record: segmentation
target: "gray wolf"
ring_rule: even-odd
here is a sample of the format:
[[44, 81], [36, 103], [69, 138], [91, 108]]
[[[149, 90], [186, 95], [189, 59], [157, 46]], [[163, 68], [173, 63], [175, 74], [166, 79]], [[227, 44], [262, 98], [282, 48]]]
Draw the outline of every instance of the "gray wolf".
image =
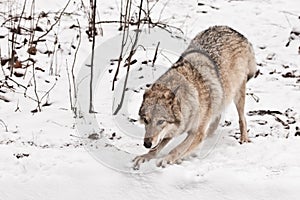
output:
[[175, 137], [183, 133], [187, 133], [187, 137], [177, 146], [157, 162], [158, 167], [164, 167], [168, 164], [172, 164], [180, 162], [183, 158], [191, 154], [206, 136], [213, 133], [216, 129], [219, 123], [222, 112], [233, 100], [237, 109], [239, 120], [239, 125], [241, 136], [240, 143], [251, 142], [249, 141], [244, 113], [246, 82], [255, 75], [256, 69], [255, 55], [251, 43], [240, 33], [227, 26], [213, 26], [198, 34], [190, 43], [187, 49], [183, 52], [178, 61], [151, 86], [143, 95], [143, 101], [139, 111], [139, 115], [142, 122], [145, 126], [144, 146], [150, 149], [148, 153], [137, 157], [133, 160], [135, 169], [139, 169], [140, 164], [156, 157], [159, 152]]

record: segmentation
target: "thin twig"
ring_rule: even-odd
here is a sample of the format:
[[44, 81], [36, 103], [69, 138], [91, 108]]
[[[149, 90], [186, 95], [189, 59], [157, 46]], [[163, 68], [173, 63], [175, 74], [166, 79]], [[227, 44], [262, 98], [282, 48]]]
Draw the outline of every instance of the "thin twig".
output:
[[48, 95], [50, 95], [48, 94], [52, 91], [50, 90], [53, 90], [57, 83], [57, 79], [55, 82], [49, 90], [40, 98], [40, 102], [42, 102], [43, 99]]
[[10, 77], [12, 77], [13, 73], [14, 62], [15, 52], [15, 42], [14, 42], [16, 38], [15, 37], [15, 33], [13, 30], [12, 34], [11, 43], [11, 56], [9, 64], [10, 64]]
[[55, 39], [53, 45], [54, 43], [53, 48], [53, 55], [52, 53], [50, 62], [49, 71], [49, 75], [53, 75], [53, 69], [54, 57], [57, 57], [57, 52], [58, 52], [56, 48], [56, 47], [58, 43], [58, 38], [56, 34], [53, 35], [55, 35]]
[[247, 93], [245, 94], [250, 96], [258, 103], [260, 99], [258, 96], [253, 93]]
[[75, 109], [76, 109], [77, 93], [76, 86], [76, 82], [74, 70], [75, 68], [75, 64], [77, 60], [77, 56], [81, 43], [81, 30], [79, 21], [77, 18], [77, 23], [79, 27], [79, 38], [77, 47], [75, 52], [73, 61], [71, 71], [73, 85], [73, 89], [74, 101], [73, 110], [75, 114], [75, 117], [77, 117], [77, 113]]
[[165, 29], [168, 28], [174, 29], [180, 32], [181, 33], [183, 33], [182, 29], [178, 28], [178, 27], [167, 24], [160, 21], [154, 22], [152, 22], [151, 18], [147, 19], [142, 19], [141, 18], [140, 23], [136, 21], [136, 22], [131, 21], [127, 22], [126, 21], [110, 20], [100, 21], [96, 22], [96, 24], [109, 23], [117, 23], [130, 25], [134, 26], [142, 23], [145, 24], [149, 24], [153, 26], [154, 27], [158, 27], [167, 31], [169, 32], [171, 31]]
[[[34, 16], [35, 8], [35, 0], [32, 0], [32, 2], [30, 12], [30, 16]], [[30, 35], [29, 43], [27, 44], [31, 45], [33, 41], [35, 32], [36, 31], [32, 31]], [[34, 30], [34, 25], [35, 27], [34, 21], [34, 17], [32, 17], [30, 21], [31, 30]], [[37, 26], [39, 19], [39, 15], [37, 21], [36, 26]]]
[[[120, 15], [120, 22], [122, 21], [123, 13], [123, 0], [121, 0], [121, 4]], [[119, 30], [122, 30], [123, 28], [122, 23], [120, 23], [120, 25]]]
[[[7, 76], [5, 72], [4, 67], [5, 66], [1, 65], [2, 72], [4, 77], [6, 77]], [[1, 49], [0, 47], [0, 63], [2, 59]]]
[[72, 0], [68, 0], [67, 4], [65, 6], [61, 12], [60, 13], [56, 20], [46, 32], [40, 36], [34, 41], [32, 42], [34, 43], [40, 40], [42, 40], [40, 39], [44, 37], [50, 32], [51, 32], [54, 27], [60, 20], [66, 9], [71, 1]]
[[[120, 102], [117, 107], [113, 114], [114, 115], [115, 115], [119, 112], [122, 107], [124, 100], [127, 84], [129, 75], [130, 67], [131, 60], [136, 51], [136, 48], [140, 32], [140, 23], [137, 24], [137, 29], [135, 33], [136, 33], [135, 36], [134, 41], [131, 47], [131, 50], [126, 60], [128, 64], [127, 67], [126, 77], [125, 77], [123, 89], [121, 98]], [[138, 21], [140, 21], [141, 17], [142, 6], [143, 4], [143, 0], [141, 0], [139, 10]]]
[[157, 44], [154, 56], [152, 63], [152, 67], [154, 67], [157, 57], [159, 45], [160, 45], [160, 42], [157, 43], [159, 44]]
[[[80, 24], [77, 18], [77, 22], [79, 29], [79, 39], [77, 47], [75, 52], [73, 61], [71, 69], [71, 74], [70, 76], [68, 66], [67, 61], [66, 59], [66, 63], [67, 73], [69, 84], [69, 94], [71, 110], [73, 111], [75, 119], [77, 116], [77, 111], [76, 107], [77, 95], [76, 83], [74, 71], [75, 65], [77, 58], [78, 51], [81, 44], [81, 29]], [[72, 89], [73, 87], [73, 91], [72, 93]], [[74, 102], [73, 100], [74, 98]]]
[[[162, 14], [166, 8], [170, 1], [171, 0], [168, 0], [163, 6], [163, 7], [160, 12], [159, 16], [158, 20], [159, 18], [159, 22], [160, 21]], [[151, 7], [151, 9], [152, 9], [152, 8]]]
[[72, 85], [69, 72], [68, 66], [68, 62], [67, 62], [68, 60], [66, 59], [66, 70], [68, 79], [69, 87], [68, 92], [69, 90], [69, 98], [71, 110], [74, 112], [73, 109], [73, 100], [72, 89]]
[[93, 78], [94, 60], [94, 55], [95, 43], [96, 29], [95, 25], [96, 15], [96, 10], [97, 6], [96, 4], [97, 0], [94, 0], [94, 2], [92, 8], [93, 13], [92, 16], [92, 37], [93, 35], [92, 42], [92, 47], [91, 64], [91, 68], [90, 85], [90, 96], [89, 109], [89, 113], [94, 113], [93, 100]]
[[131, 1], [132, 0], [127, 0], [126, 3], [126, 5], [124, 17], [124, 24], [122, 36], [121, 49], [119, 56], [117, 68], [113, 79], [112, 90], [114, 90], [115, 86], [115, 82], [117, 81], [117, 77], [119, 73], [119, 70], [120, 68], [123, 55], [124, 48], [128, 40], [128, 35], [127, 22], [130, 22], [126, 19], [130, 17]]
[[41, 102], [39, 98], [39, 96], [37, 90], [37, 83], [35, 73], [35, 66], [33, 63], [33, 72], [32, 70], [33, 75], [34, 87], [34, 92], [36, 96], [37, 103], [38, 105], [37, 104], [37, 109], [40, 113], [41, 109], [41, 104], [40, 106]]
[[18, 27], [19, 29], [22, 19], [25, 9], [27, 2], [27, 0], [25, 0], [23, 4], [23, 7], [21, 13], [19, 17], [19, 22]]
[[173, 61], [169, 59], [167, 55], [166, 55], [162, 52], [159, 53], [164, 57], [164, 58], [168, 60], [168, 61], [172, 66], [173, 62]]
[[7, 77], [6, 75], [5, 80], [9, 80], [16, 84], [18, 87], [21, 87], [25, 89], [25, 92], [28, 88], [27, 87], [17, 82], [10, 77], [8, 75]]
[[1, 119], [0, 120], [0, 121], [5, 128], [5, 132], [8, 132], [8, 127], [5, 122]]

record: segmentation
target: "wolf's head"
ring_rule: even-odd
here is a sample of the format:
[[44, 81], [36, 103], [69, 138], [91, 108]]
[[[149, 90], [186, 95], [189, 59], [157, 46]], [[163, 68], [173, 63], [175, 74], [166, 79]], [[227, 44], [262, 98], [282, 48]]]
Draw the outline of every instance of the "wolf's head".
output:
[[141, 121], [145, 124], [146, 133], [144, 139], [144, 146], [147, 148], [156, 148], [158, 145], [165, 137], [168, 133], [171, 133], [176, 131], [180, 123], [181, 119], [180, 106], [178, 100], [175, 95], [176, 91], [172, 91], [165, 86], [164, 85], [155, 83], [150, 89], [146, 91], [143, 97], [143, 102], [140, 108], [139, 113]]

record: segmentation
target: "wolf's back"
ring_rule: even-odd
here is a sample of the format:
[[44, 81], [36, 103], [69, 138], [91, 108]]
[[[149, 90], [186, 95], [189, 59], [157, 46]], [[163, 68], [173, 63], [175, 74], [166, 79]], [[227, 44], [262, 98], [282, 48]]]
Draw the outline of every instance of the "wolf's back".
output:
[[220, 68], [225, 61], [225, 59], [229, 57], [224, 55], [231, 54], [236, 51], [239, 51], [239, 49], [250, 46], [250, 44], [246, 38], [241, 34], [233, 29], [227, 26], [213, 26], [202, 32], [197, 35], [190, 43], [186, 51], [189, 51], [193, 49], [205, 51], [209, 56]]
[[[186, 58], [190, 52], [197, 53], [207, 55], [214, 64], [215, 71], [211, 71], [209, 68], [211, 74], [216, 74], [223, 88], [225, 104], [229, 103], [236, 94], [238, 89], [242, 83], [242, 82], [247, 81], [252, 77], [253, 77], [256, 71], [256, 65], [254, 53], [251, 43], [247, 39], [247, 38], [238, 32], [231, 28], [227, 26], [213, 26], [202, 32], [197, 35], [190, 43], [187, 49], [183, 54]], [[205, 73], [205, 69], [201, 69], [200, 73]]]

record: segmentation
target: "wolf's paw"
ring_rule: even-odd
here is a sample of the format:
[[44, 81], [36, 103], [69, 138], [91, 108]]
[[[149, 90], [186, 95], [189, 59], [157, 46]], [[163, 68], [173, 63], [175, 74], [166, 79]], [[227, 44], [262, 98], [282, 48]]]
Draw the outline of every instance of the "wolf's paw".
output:
[[144, 154], [136, 157], [131, 161], [134, 163], [133, 168], [134, 170], [138, 170], [139, 169], [141, 164], [154, 158], [155, 156], [154, 154], [146, 153], [148, 154]]
[[251, 143], [251, 140], [247, 137], [241, 137], [240, 140], [240, 144], [247, 143]]
[[159, 167], [165, 168], [168, 165], [176, 164], [180, 164], [182, 161], [182, 159], [179, 159], [174, 156], [175, 155], [170, 155], [170, 154], [158, 160], [156, 164], [158, 168]]

